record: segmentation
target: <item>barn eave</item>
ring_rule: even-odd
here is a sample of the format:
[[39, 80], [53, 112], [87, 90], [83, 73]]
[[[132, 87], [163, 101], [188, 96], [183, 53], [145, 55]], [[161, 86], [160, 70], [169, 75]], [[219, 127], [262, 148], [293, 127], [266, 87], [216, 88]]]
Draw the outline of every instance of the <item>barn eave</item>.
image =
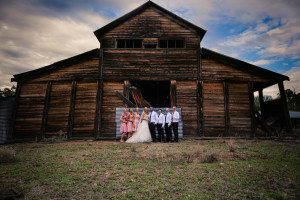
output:
[[46, 66], [33, 70], [18, 74], [12, 76], [15, 77], [11, 79], [11, 82], [23, 82], [30, 79], [40, 76], [44, 74], [49, 73], [62, 68], [76, 64], [90, 59], [94, 57], [99, 56], [99, 49], [98, 48], [91, 50], [75, 56], [62, 60]]
[[264, 87], [266, 87], [276, 83], [280, 81], [285, 81], [285, 80], [289, 81], [289, 77], [272, 71], [265, 69], [238, 59], [210, 50], [202, 47], [201, 52], [202, 56], [207, 56], [216, 60], [222, 63], [227, 64], [241, 70], [246, 72], [249, 73], [261, 74], [262, 76], [266, 77], [271, 80], [270, 84], [264, 84]]
[[168, 15], [176, 20], [193, 29], [197, 31], [197, 33], [200, 37], [200, 41], [202, 40], [206, 32], [207, 31], [198, 26], [182, 18], [175, 14], [156, 4], [151, 1], [147, 1], [147, 2], [137, 8], [126, 14], [118, 18], [110, 23], [95, 31], [94, 32], [95, 35], [99, 41], [100, 42], [101, 40], [101, 36], [110, 30], [116, 27], [129, 19], [134, 16], [142, 12], [149, 7], [153, 7], [167, 15]]

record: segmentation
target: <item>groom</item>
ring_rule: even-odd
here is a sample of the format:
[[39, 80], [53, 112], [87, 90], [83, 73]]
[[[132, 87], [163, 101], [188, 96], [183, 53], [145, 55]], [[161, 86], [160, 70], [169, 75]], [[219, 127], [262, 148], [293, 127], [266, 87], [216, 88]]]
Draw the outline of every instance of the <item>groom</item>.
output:
[[155, 130], [156, 122], [158, 118], [157, 114], [153, 109], [153, 107], [150, 107], [149, 122], [149, 127], [153, 143], [154, 142], [156, 142], [156, 132]]

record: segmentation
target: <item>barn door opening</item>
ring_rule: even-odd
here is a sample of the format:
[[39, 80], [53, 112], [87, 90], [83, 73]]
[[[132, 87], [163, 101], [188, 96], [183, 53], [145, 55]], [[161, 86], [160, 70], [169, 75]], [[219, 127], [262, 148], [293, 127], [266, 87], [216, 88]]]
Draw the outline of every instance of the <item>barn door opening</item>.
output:
[[[170, 107], [170, 81], [130, 81], [131, 86], [138, 88], [141, 92], [145, 100], [149, 102], [153, 107]], [[134, 102], [134, 99], [130, 93], [129, 97], [132, 102]]]

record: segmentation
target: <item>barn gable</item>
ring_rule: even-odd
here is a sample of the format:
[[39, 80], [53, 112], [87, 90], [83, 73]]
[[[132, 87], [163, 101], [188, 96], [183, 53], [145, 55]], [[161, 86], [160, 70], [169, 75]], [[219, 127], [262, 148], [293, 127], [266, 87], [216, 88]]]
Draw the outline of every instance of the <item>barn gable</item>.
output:
[[[109, 31], [125, 22], [130, 21], [132, 17], [138, 15], [146, 10], [149, 10], [149, 8], [152, 10], [156, 10], [156, 13], [160, 15], [163, 13], [164, 15], [170, 17], [168, 18], [173, 20], [171, 21], [175, 21], [182, 26], [186, 27], [187, 28], [195, 30], [198, 36], [199, 34], [200, 38], [200, 42], [204, 36], [206, 32], [207, 31], [189, 22], [182, 18], [167, 10], [156, 4], [151, 1], [148, 1], [139, 7], [119, 18], [99, 29], [94, 32], [100, 43], [101, 41], [101, 37], [106, 33]], [[152, 31], [149, 28], [148, 31]]]

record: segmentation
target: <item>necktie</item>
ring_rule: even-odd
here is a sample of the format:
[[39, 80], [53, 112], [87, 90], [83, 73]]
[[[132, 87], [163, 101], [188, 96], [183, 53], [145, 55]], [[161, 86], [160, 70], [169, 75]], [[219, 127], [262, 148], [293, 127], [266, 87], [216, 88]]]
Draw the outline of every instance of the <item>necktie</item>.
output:
[[151, 118], [152, 112], [150, 112], [150, 120], [151, 122]]

